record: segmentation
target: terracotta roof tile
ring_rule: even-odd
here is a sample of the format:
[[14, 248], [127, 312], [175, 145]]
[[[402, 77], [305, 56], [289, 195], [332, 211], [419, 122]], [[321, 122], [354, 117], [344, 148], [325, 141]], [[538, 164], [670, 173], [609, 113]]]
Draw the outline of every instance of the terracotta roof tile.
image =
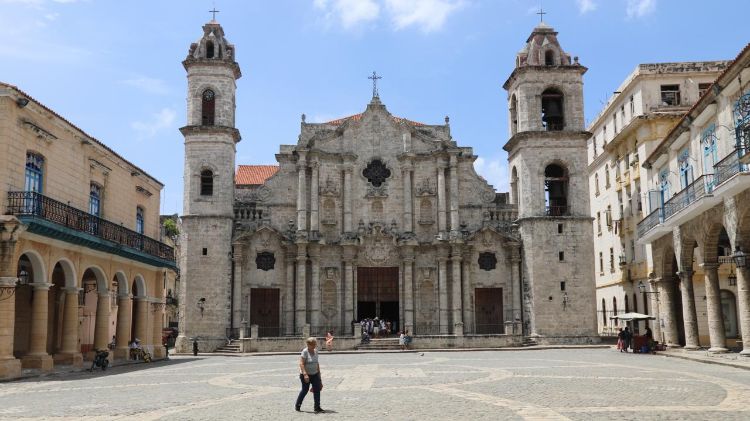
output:
[[[338, 126], [350, 120], [356, 121], [360, 120], [363, 114], [359, 113], [354, 115], [334, 120], [323, 123], [323, 124], [334, 125]], [[392, 116], [392, 119], [397, 123], [405, 122], [412, 125], [417, 126], [423, 126], [426, 124], [422, 123], [413, 121], [403, 118], [395, 116]]]
[[279, 165], [239, 165], [235, 177], [235, 185], [258, 185], [262, 184], [273, 175], [277, 173], [279, 169]]

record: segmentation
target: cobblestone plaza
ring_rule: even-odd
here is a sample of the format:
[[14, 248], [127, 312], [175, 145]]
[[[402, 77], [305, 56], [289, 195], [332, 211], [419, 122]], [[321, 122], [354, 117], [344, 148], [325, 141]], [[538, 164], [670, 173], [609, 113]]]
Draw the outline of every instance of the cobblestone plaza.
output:
[[321, 354], [321, 369], [323, 382], [322, 405], [327, 414], [312, 413], [312, 396], [308, 396], [300, 414], [294, 411], [293, 404], [299, 387], [295, 355], [249, 356], [175, 357], [168, 362], [117, 367], [104, 372], [55, 374], [44, 377], [0, 384], [0, 419], [106, 420], [125, 419], [152, 420], [257, 419], [308, 419], [312, 417], [344, 419], [569, 419], [574, 420], [607, 419], [670, 420], [697, 419], [750, 420], [750, 374], [746, 370], [650, 355], [623, 354], [610, 349], [547, 349], [530, 351], [500, 351], [348, 354]]

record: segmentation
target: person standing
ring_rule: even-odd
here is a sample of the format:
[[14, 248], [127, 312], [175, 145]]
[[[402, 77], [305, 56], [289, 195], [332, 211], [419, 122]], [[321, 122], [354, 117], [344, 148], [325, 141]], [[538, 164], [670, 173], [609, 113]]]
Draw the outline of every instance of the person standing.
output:
[[624, 329], [624, 346], [625, 352], [628, 352], [628, 348], [632, 347], [631, 346], [632, 340], [632, 334], [627, 325]]
[[333, 345], [334, 337], [331, 331], [330, 331], [326, 333], [326, 337], [325, 342], [327, 351], [330, 352], [333, 350]]
[[313, 336], [306, 339], [306, 347], [301, 351], [299, 362], [301, 389], [296, 401], [295, 406], [295, 411], [301, 411], [301, 405], [309, 390], [313, 391], [314, 403], [314, 413], [320, 413], [325, 412], [320, 405], [320, 395], [322, 388], [321, 376], [317, 348], [317, 341]]

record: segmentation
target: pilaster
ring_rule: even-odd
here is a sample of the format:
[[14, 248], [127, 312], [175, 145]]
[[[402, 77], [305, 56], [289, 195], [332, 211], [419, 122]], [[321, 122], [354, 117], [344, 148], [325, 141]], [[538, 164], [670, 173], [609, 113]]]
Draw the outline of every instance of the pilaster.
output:
[[299, 159], [297, 164], [298, 178], [297, 212], [297, 227], [298, 231], [307, 231], [306, 217], [307, 209], [306, 211], [307, 197], [306, 193], [307, 183], [306, 176], [307, 166], [305, 152], [303, 151], [298, 151], [299, 155]]
[[[232, 293], [232, 328], [240, 328], [243, 318], [242, 300], [243, 294], [242, 287], [242, 263], [244, 260], [244, 245], [238, 242], [233, 244], [232, 261], [234, 274], [233, 278]], [[249, 316], [250, 312], [249, 303], [248, 304], [247, 313]], [[249, 295], [250, 291], [248, 289], [244, 295]]]
[[458, 168], [458, 163], [457, 152], [451, 152], [449, 164], [450, 166], [450, 229], [452, 233], [458, 233], [460, 224], [459, 215], [459, 191]]
[[296, 259], [297, 273], [295, 289], [296, 293], [295, 312], [295, 331], [299, 331], [307, 323], [306, 308], [307, 295], [306, 292], [306, 266], [307, 258], [306, 245], [298, 242], [297, 247], [297, 255]]
[[451, 309], [452, 307], [452, 325], [455, 326], [460, 323], [463, 325], [462, 308], [463, 301], [462, 296], [461, 264], [462, 260], [461, 252], [460, 248], [454, 246], [452, 250], [451, 261], [452, 277]]
[[446, 232], [446, 200], [445, 177], [445, 173], [446, 165], [443, 159], [439, 159], [437, 163], [437, 180], [438, 212], [438, 230], [440, 234]]
[[402, 164], [401, 171], [402, 169], [403, 187], [403, 229], [405, 233], [409, 233], [413, 232], [413, 205], [412, 182], [412, 175], [413, 167], [410, 161]]
[[438, 250], [438, 288], [439, 292], [438, 296], [439, 300], [439, 314], [440, 334], [449, 334], [449, 312], [450, 312], [448, 300], [447, 264], [448, 256], [448, 250], [441, 247]]
[[315, 232], [319, 231], [319, 169], [320, 163], [316, 159], [310, 163], [312, 173], [311, 178], [310, 201], [310, 231]]

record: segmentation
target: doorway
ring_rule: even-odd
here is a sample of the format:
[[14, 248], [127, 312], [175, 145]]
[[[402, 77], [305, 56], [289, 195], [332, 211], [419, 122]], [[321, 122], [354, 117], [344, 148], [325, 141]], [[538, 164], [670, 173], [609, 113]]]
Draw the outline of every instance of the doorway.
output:
[[279, 304], [280, 290], [277, 288], [251, 288], [250, 301], [250, 325], [258, 325], [258, 337], [275, 337], [280, 336], [280, 325]]
[[399, 302], [399, 267], [376, 268], [368, 267], [358, 267], [357, 272], [357, 320], [380, 318], [391, 322], [393, 332], [398, 331], [400, 319]]
[[475, 288], [476, 330], [476, 334], [500, 334], [504, 333], [503, 307], [503, 292], [502, 288]]

